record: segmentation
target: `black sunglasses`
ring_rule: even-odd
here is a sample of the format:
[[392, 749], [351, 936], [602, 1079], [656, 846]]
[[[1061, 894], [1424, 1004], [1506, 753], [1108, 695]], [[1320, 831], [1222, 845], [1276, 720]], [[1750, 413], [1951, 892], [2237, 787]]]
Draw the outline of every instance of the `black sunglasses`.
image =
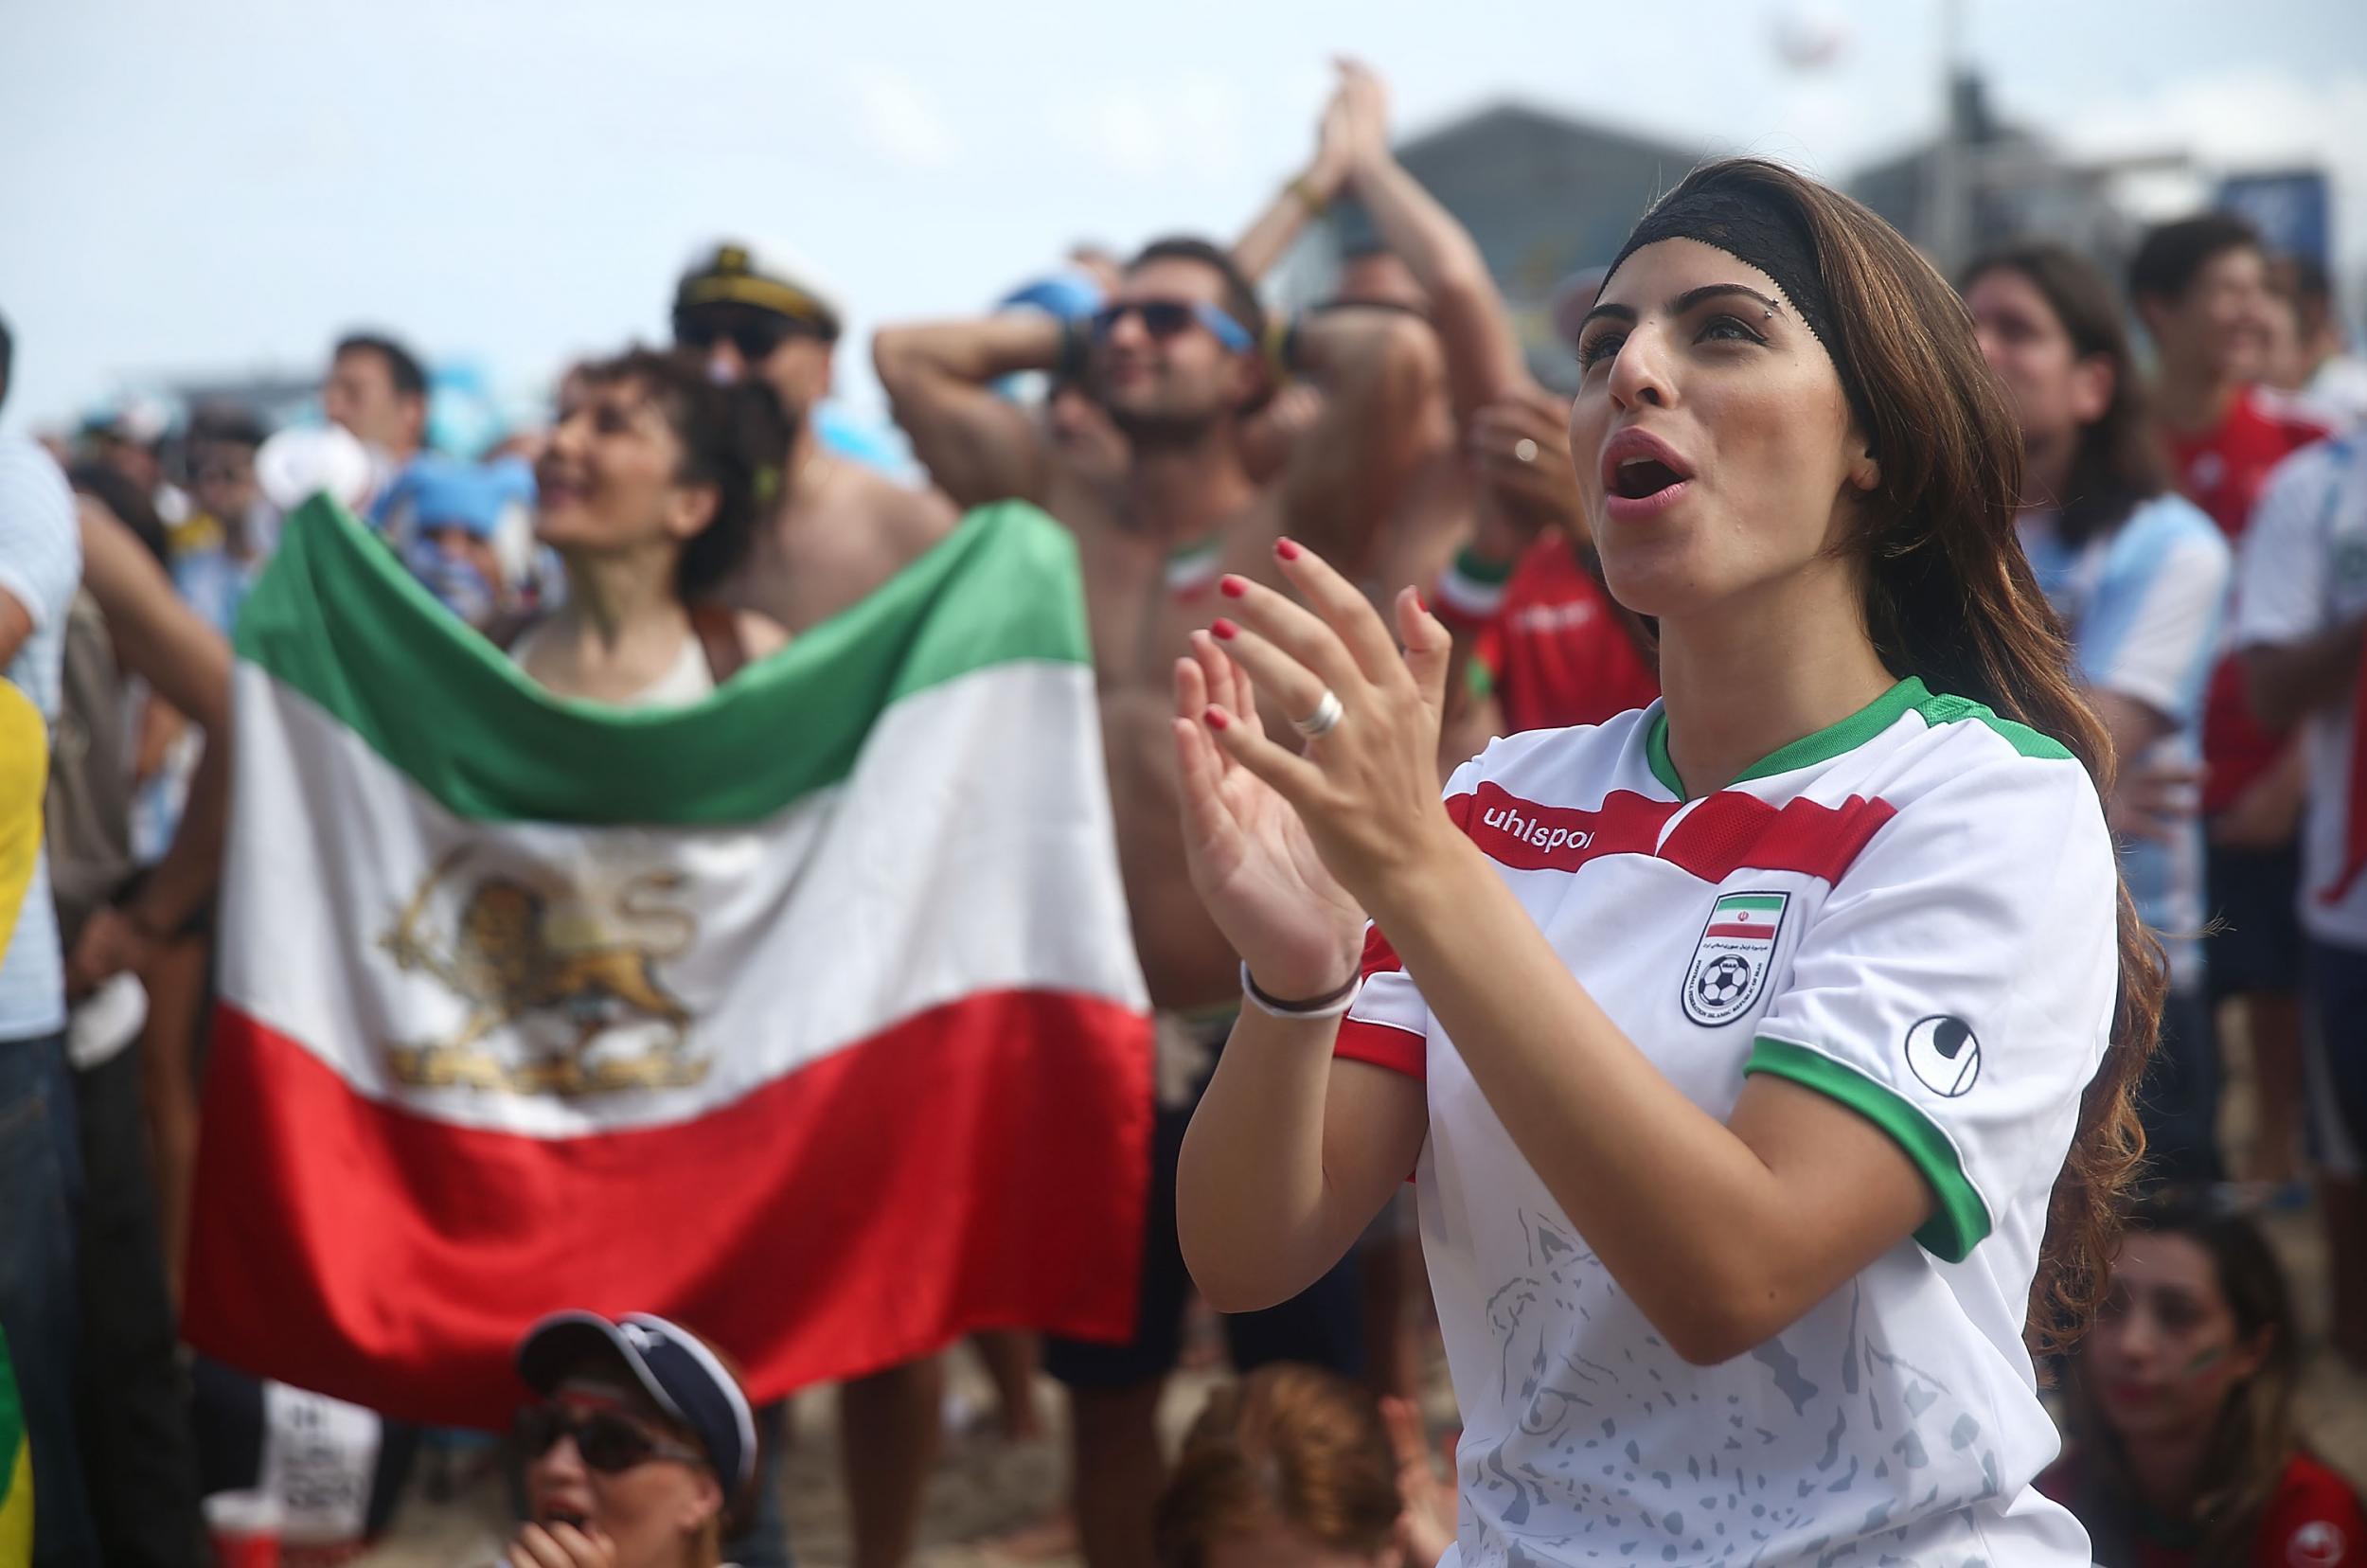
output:
[[1204, 303], [1155, 299], [1113, 303], [1094, 313], [1090, 321], [1095, 339], [1104, 341], [1128, 315], [1138, 315], [1148, 335], [1156, 341], [1166, 342], [1196, 327], [1208, 330], [1222, 346], [1236, 352], [1246, 352], [1253, 343], [1249, 330], [1226, 312]]
[[562, 1437], [571, 1437], [586, 1467], [604, 1474], [619, 1473], [659, 1458], [702, 1465], [708, 1463], [703, 1452], [654, 1434], [625, 1417], [612, 1412], [578, 1409], [554, 1401], [522, 1407], [516, 1420], [516, 1436], [526, 1459], [540, 1458]]
[[721, 341], [730, 341], [743, 361], [753, 365], [764, 362], [787, 341], [801, 334], [792, 323], [761, 318], [706, 319], [692, 317], [676, 322], [675, 336], [679, 345], [704, 353]]

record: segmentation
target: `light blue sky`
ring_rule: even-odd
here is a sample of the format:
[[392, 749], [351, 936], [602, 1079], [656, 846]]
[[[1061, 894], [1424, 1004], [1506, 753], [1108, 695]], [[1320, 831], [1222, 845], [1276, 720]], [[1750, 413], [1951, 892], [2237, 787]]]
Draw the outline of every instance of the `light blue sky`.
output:
[[[311, 367], [341, 327], [383, 323], [435, 353], [481, 356], [506, 383], [531, 384], [573, 353], [662, 333], [670, 278], [697, 241], [732, 230], [789, 239], [848, 295], [858, 321], [970, 309], [1080, 237], [1125, 244], [1177, 227], [1230, 234], [1305, 154], [1332, 50], [1361, 53], [1392, 80], [1401, 127], [1415, 131], [1500, 95], [1839, 174], [1931, 129], [1935, 116], [1937, 0], [1818, 7], [1813, 0], [1205, 0], [1189, 7], [874, 1], [823, 8], [796, 0], [12, 0], [0, 45], [0, 306], [20, 339], [9, 426], [59, 421], [116, 386], [154, 372]], [[2353, 276], [2367, 260], [2367, 4], [2336, 0], [1967, 0], [1970, 48], [2006, 111], [2084, 149], [2184, 147], [2216, 169], [2311, 157], [2336, 168], [2341, 247]], [[1786, 69], [1771, 44], [1777, 14], [1820, 10], [1846, 16], [1852, 41], [1834, 66], [1810, 76]], [[860, 350], [841, 365], [849, 395], [872, 396]]]

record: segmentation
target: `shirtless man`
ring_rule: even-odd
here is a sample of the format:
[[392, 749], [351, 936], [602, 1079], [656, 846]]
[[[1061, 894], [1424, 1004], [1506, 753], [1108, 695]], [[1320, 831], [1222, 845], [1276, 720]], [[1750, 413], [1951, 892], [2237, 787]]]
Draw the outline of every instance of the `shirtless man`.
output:
[[800, 432], [784, 466], [783, 498], [771, 526], [758, 534], [749, 563], [724, 597], [739, 606], [767, 615], [796, 635], [867, 596], [948, 534], [956, 511], [941, 493], [904, 487], [869, 467], [828, 450], [813, 426], [812, 412], [829, 391], [842, 315], [834, 302], [783, 258], [769, 256], [744, 244], [727, 241], [703, 251], [678, 284], [672, 320], [677, 344], [704, 352], [721, 377], [759, 376], [773, 386]]
[[[1290, 368], [1324, 390], [1322, 409], [1271, 485], [1254, 480], [1242, 459], [1244, 423], [1272, 392], [1263, 308], [1227, 251], [1201, 241], [1167, 240], [1147, 246], [1125, 269], [1109, 304], [1087, 324], [1020, 311], [980, 320], [888, 329], [878, 334], [874, 359], [896, 413], [937, 483], [964, 506], [1009, 496], [1033, 500], [1071, 527], [1077, 541], [1091, 621], [1118, 845], [1137, 950], [1166, 1041], [1221, 1042], [1238, 991], [1237, 960], [1201, 907], [1184, 876], [1168, 729], [1176, 652], [1219, 611], [1221, 572], [1271, 577], [1275, 543], [1287, 533], [1364, 573], [1397, 505], [1439, 361], [1426, 325], [1403, 312], [1342, 310], [1301, 323], [1290, 335]], [[1151, 1562], [1150, 1517], [1162, 1476], [1154, 1417], [1162, 1379], [1174, 1363], [1187, 1282], [1173, 1234], [1172, 1161], [1204, 1062], [1175, 1076], [1195, 1080], [1162, 1107], [1137, 1338], [1127, 1347], [1055, 1345], [1049, 1364], [1072, 1390], [1076, 1506], [1080, 1541], [1091, 1568], [1133, 1568]], [[1352, 1370], [1357, 1358], [1354, 1276], [1338, 1270], [1296, 1303], [1227, 1321], [1237, 1362], [1293, 1358]], [[1026, 371], [1066, 372], [1107, 415], [1122, 442], [1112, 445], [996, 396], [997, 379]]]
[[[744, 243], [727, 241], [703, 250], [678, 283], [672, 320], [677, 344], [703, 352], [719, 377], [759, 376], [774, 389], [799, 432], [783, 466], [783, 498], [769, 526], [758, 532], [748, 563], [721, 594], [725, 601], [777, 620], [793, 637], [868, 596], [946, 536], [955, 523], [955, 508], [940, 492], [908, 488], [826, 447], [813, 426], [812, 412], [828, 391], [843, 312], [803, 270]], [[879, 1372], [843, 1385], [838, 1398], [843, 1456], [856, 1568], [891, 1568], [909, 1558], [941, 1432], [942, 1370], [932, 1359]], [[740, 1561], [787, 1561], [776, 1473], [768, 1476], [762, 1508], [740, 1550]], [[775, 1406], [761, 1414], [773, 1430], [768, 1463], [776, 1471], [785, 1450]]]
[[[1583, 565], [1585, 529], [1566, 450], [1567, 401], [1535, 381], [1506, 306], [1471, 235], [1395, 159], [1389, 144], [1387, 90], [1378, 75], [1355, 61], [1344, 61], [1317, 156], [1242, 236], [1235, 253], [1254, 274], [1279, 261], [1310, 218], [1344, 196], [1360, 205], [1375, 238], [1344, 257], [1337, 297], [1419, 311], [1435, 328], [1445, 370], [1436, 387], [1448, 444], [1427, 452], [1415, 474], [1381, 581], [1434, 584], [1434, 609], [1456, 633], [1458, 665], [1449, 683], [1450, 713], [1442, 741], [1442, 770], [1457, 765], [1504, 726], [1501, 708], [1464, 678], [1465, 665], [1484, 633], [1502, 640], [1496, 611], [1508, 597], [1523, 609], [1542, 608], [1556, 629], [1525, 638], [1514, 662], [1529, 676], [1539, 668], [1565, 671], [1573, 684], [1553, 714], [1556, 723], [1598, 722], [1648, 687], [1650, 670], [1630, 643], [1623, 622]], [[1539, 703], [1521, 709], [1532, 723]]]

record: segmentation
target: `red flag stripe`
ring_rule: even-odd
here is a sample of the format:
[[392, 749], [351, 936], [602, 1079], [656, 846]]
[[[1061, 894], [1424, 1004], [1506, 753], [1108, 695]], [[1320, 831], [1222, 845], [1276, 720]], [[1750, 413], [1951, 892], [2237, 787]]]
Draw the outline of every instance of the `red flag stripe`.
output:
[[455, 1126], [364, 1098], [303, 1046], [226, 1006], [217, 1014], [199, 1167], [186, 1328], [190, 1343], [234, 1365], [424, 1423], [499, 1427], [524, 1394], [508, 1360], [519, 1332], [543, 1312], [564, 1307], [672, 1315], [738, 1356], [759, 1400], [915, 1359], [978, 1327], [1032, 1327], [1078, 1337], [1123, 1340], [1132, 1329], [1153, 1109], [1147, 1021], [1113, 1004], [1059, 993], [992, 992], [933, 1009], [689, 1123], [552, 1140]]

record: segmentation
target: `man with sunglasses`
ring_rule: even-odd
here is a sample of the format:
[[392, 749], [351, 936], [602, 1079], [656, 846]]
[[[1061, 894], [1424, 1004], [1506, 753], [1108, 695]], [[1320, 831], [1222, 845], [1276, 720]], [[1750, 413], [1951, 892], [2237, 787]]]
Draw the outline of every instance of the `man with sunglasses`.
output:
[[705, 354], [719, 378], [759, 377], [771, 385], [796, 423], [798, 434], [784, 465], [780, 505], [770, 526], [759, 532], [748, 563], [725, 596], [739, 606], [767, 615], [796, 634], [864, 597], [944, 537], [954, 523], [954, 510], [940, 494], [910, 489], [828, 448], [814, 428], [811, 413], [830, 391], [833, 357], [844, 317], [837, 304], [791, 258], [735, 241], [703, 248], [679, 281], [672, 312], [676, 342]]
[[[840, 308], [806, 269], [780, 252], [729, 240], [703, 249], [678, 282], [673, 310], [675, 341], [706, 356], [711, 373], [723, 380], [760, 376], [776, 393], [797, 431], [783, 466], [780, 504], [723, 596], [728, 602], [768, 615], [796, 635], [868, 596], [951, 532], [956, 512], [942, 494], [908, 488], [827, 447], [815, 429], [811, 412], [830, 391], [834, 353], [844, 318]], [[941, 1437], [942, 1371], [933, 1360], [882, 1370], [840, 1388], [840, 1424], [856, 1568], [889, 1568], [910, 1556], [922, 1492]], [[748, 1539], [736, 1542], [742, 1562], [756, 1568], [789, 1560], [778, 1500], [769, 1486]], [[782, 1406], [760, 1413], [768, 1430], [780, 1431]]]
[[[1184, 876], [1170, 731], [1174, 655], [1211, 614], [1217, 582], [1226, 571], [1272, 579], [1276, 541], [1288, 534], [1366, 574], [1420, 452], [1440, 360], [1430, 328], [1404, 311], [1341, 309], [1303, 322], [1269, 347], [1266, 316], [1252, 285], [1226, 250], [1197, 239], [1166, 239], [1148, 245], [1125, 267], [1107, 303], [1091, 317], [1063, 319], [1039, 310], [881, 330], [874, 360], [896, 414], [936, 483], [964, 507], [1014, 496], [1034, 501], [1068, 526], [1077, 541], [1091, 625], [1116, 832], [1137, 952], [1161, 1019], [1161, 1096], [1136, 1337], [1124, 1347], [1054, 1344], [1046, 1365], [1072, 1392], [1076, 1509], [1081, 1547], [1092, 1568], [1136, 1568], [1152, 1560], [1149, 1523], [1163, 1476], [1154, 1416], [1165, 1377], [1175, 1363], [1187, 1285], [1174, 1234], [1172, 1174], [1183, 1128], [1239, 996], [1237, 963]], [[1354, 1374], [1362, 1356], [1355, 1276], [1345, 1266], [1292, 1304], [1227, 1321], [1237, 1363], [1303, 1360]], [[1318, 413], [1270, 483], [1254, 476], [1243, 449], [1251, 419], [1275, 390], [1275, 360], [1323, 392]], [[1003, 377], [1046, 371], [1093, 401], [1123, 440], [1114, 465], [1101, 444], [1060, 440], [1057, 423], [996, 394]]]

